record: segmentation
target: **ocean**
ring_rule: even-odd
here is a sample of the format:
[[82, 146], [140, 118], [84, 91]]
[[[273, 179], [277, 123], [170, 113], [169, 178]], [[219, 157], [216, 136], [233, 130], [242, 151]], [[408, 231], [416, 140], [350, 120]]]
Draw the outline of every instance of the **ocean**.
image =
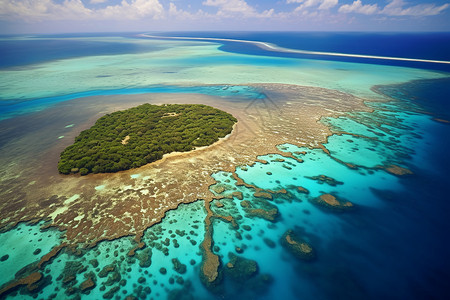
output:
[[[379, 33], [175, 32], [156, 34], [166, 37], [186, 37], [180, 40], [148, 38], [137, 33], [39, 36], [7, 36], [0, 38], [0, 157], [1, 161], [0, 218], [0, 298], [11, 299], [124, 299], [128, 296], [146, 299], [449, 299], [450, 237], [448, 170], [450, 162], [447, 152], [450, 141], [450, 64], [342, 57], [269, 51], [248, 43], [229, 41], [193, 40], [188, 38], [214, 38], [265, 42], [297, 50], [450, 61], [450, 33]], [[216, 181], [209, 189], [218, 197], [238, 192], [242, 197], [232, 196], [211, 202], [212, 213], [233, 217], [238, 227], [217, 217], [212, 222], [212, 253], [219, 256], [221, 280], [210, 288], [201, 281], [202, 257], [201, 245], [205, 237], [207, 213], [202, 200], [180, 206], [167, 212], [161, 222], [148, 228], [142, 237], [143, 246], [134, 257], [126, 254], [137, 245], [132, 235], [103, 241], [91, 247], [67, 247], [56, 253], [50, 261], [35, 269], [43, 256], [68, 239], [63, 230], [39, 227], [51, 224], [87, 194], [93, 194], [80, 186], [79, 193], [64, 201], [67, 206], [55, 204], [52, 215], [20, 216], [25, 210], [46, 204], [32, 203], [26, 193], [17, 205], [7, 205], [22, 186], [33, 192], [33, 175], [46, 174], [63, 182], [65, 177], [47, 171], [19, 172], [20, 168], [35, 163], [30, 152], [41, 153], [43, 162], [54, 161], [55, 150], [71, 143], [71, 138], [99, 113], [85, 116], [64, 120], [71, 106], [79, 102], [86, 107], [106, 105], [109, 96], [159, 94], [203, 95], [248, 106], [270, 98], [254, 85], [265, 83], [308, 86], [336, 90], [363, 98], [368, 109], [319, 119], [332, 131], [323, 148], [296, 145], [295, 141], [277, 145], [279, 151], [293, 157], [271, 153], [258, 157], [253, 165], [237, 165], [234, 173], [248, 185], [239, 185], [233, 173], [224, 170], [210, 175]], [[44, 275], [35, 288], [23, 287], [2, 291], [8, 284], [28, 274], [32, 269]], [[313, 255], [303, 258], [284, 242], [287, 232], [313, 250]], [[352, 209], [333, 209], [318, 200], [324, 194], [334, 195], [339, 201], [352, 203]], [[278, 212], [274, 218], [250, 215], [248, 207]], [[56, 190], [66, 186], [49, 184], [35, 191]], [[399, 166], [407, 174], [401, 175], [387, 171], [392, 166]], [[93, 193], [103, 194], [109, 185], [98, 184]], [[138, 168], [129, 180], [145, 180]], [[264, 197], [255, 195], [256, 188], [272, 192]], [[25, 221], [11, 226], [18, 217]], [[64, 121], [65, 128], [54, 127]], [[27, 135], [35, 131], [34, 140]], [[70, 218], [84, 218], [81, 214]]]
[[[217, 38], [258, 41], [272, 43], [286, 48], [312, 51], [381, 56], [391, 57], [416, 58], [435, 60], [448, 60], [448, 54], [450, 50], [450, 34], [446, 32], [430, 33], [386, 33], [346, 32], [337, 33], [319, 32], [262, 32], [258, 33], [252, 32], [173, 32], [162, 34], [166, 36], [178, 36], [202, 38], [209, 37]], [[387, 62], [378, 60], [350, 58], [346, 57], [333, 57], [332, 60], [351, 62], [369, 63], [413, 67], [438, 70], [449, 72], [449, 65], [427, 64], [412, 62], [391, 61]], [[257, 47], [234, 42], [227, 42], [219, 49], [230, 52], [255, 55], [276, 56], [280, 54], [267, 52]], [[283, 57], [326, 59], [330, 57], [283, 53]]]

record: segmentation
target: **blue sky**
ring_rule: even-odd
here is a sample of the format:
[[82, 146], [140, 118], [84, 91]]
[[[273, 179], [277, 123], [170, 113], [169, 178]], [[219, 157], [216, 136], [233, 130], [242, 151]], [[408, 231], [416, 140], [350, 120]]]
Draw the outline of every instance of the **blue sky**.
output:
[[222, 30], [231, 31], [282, 31], [450, 31], [450, 0], [277, 0], [272, 1], [266, 0], [0, 0], [0, 33], [48, 33], [71, 32], [136, 31], [187, 31], [191, 30], [206, 31]]

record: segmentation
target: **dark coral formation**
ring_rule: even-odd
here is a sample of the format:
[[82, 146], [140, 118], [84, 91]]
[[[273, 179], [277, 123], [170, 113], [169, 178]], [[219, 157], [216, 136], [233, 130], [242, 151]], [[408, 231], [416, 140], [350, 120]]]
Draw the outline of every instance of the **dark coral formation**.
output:
[[296, 257], [302, 260], [309, 261], [315, 259], [315, 252], [312, 246], [307, 242], [295, 234], [293, 230], [287, 230], [283, 235], [280, 241], [282, 246], [290, 252]]
[[152, 252], [150, 248], [148, 248], [141, 251], [137, 254], [137, 257], [139, 261], [139, 266], [145, 268], [151, 267], [150, 266], [152, 262], [151, 260], [152, 254]]
[[230, 260], [225, 266], [225, 272], [226, 276], [235, 281], [240, 282], [247, 281], [258, 273], [258, 265], [256, 261], [244, 258], [236, 255], [230, 252], [228, 255]]
[[252, 202], [245, 200], [240, 203], [246, 213], [247, 217], [257, 217], [265, 219], [269, 221], [274, 222], [278, 219], [279, 215], [278, 209], [275, 205], [264, 199], [254, 199]]
[[92, 289], [96, 286], [96, 285], [95, 281], [91, 278], [87, 278], [84, 282], [81, 283], [80, 288], [81, 293], [85, 293], [86, 294]]
[[[235, 298], [242, 299], [258, 299], [258, 296], [264, 294], [268, 289], [273, 281], [272, 275], [264, 274], [259, 274], [259, 267], [256, 261], [248, 259], [244, 257], [230, 253], [228, 254], [229, 262], [224, 267], [224, 279], [236, 287], [225, 292], [229, 293], [226, 298], [229, 299]], [[235, 294], [236, 289], [240, 294]]]
[[324, 208], [336, 211], [344, 211], [355, 208], [354, 207], [354, 206], [351, 202], [344, 200], [339, 199], [335, 196], [331, 194], [323, 194], [318, 197], [311, 199], [310, 201], [314, 204]]
[[202, 255], [202, 262], [200, 268], [200, 277], [201, 281], [209, 290], [213, 290], [217, 289], [222, 280], [221, 272], [219, 270], [221, 263], [219, 256], [213, 253], [212, 249], [214, 245], [214, 242], [212, 238], [213, 228], [211, 219], [214, 214], [211, 210], [209, 201], [205, 201], [205, 207], [207, 211], [207, 215], [205, 219], [205, 235], [203, 241], [200, 246], [201, 251]]
[[107, 286], [111, 286], [119, 282], [122, 278], [118, 270], [114, 270], [109, 276], [104, 284]]
[[243, 200], [243, 196], [242, 192], [238, 191], [235, 192], [234, 193], [233, 191], [232, 196], [235, 197], [240, 200]]
[[40, 268], [44, 265], [52, 260], [61, 250], [67, 246], [66, 242], [61, 244], [55, 247], [48, 253], [43, 256], [37, 266], [39, 268]]
[[388, 172], [394, 175], [401, 176], [406, 175], [410, 175], [414, 173], [410, 170], [406, 168], [398, 166], [399, 165], [390, 165], [385, 168], [385, 170]]
[[69, 286], [73, 286], [76, 282], [76, 278], [77, 274], [80, 274], [86, 271], [87, 268], [81, 262], [77, 261], [68, 261], [66, 263], [62, 273], [60, 276], [61, 277], [62, 275], [62, 279], [63, 285]]
[[186, 269], [186, 265], [181, 263], [178, 259], [179, 258], [174, 258], [172, 259], [173, 267], [174, 269], [177, 273], [182, 274], [186, 273], [187, 267]]
[[36, 285], [43, 277], [41, 273], [39, 272], [34, 272], [23, 278], [16, 280], [5, 286], [0, 290], [0, 297], [9, 293], [18, 287], [26, 284], [28, 291], [32, 292], [36, 290]]
[[266, 245], [270, 248], [275, 248], [276, 245], [275, 242], [268, 238], [264, 238], [263, 240]]
[[98, 274], [99, 277], [103, 278], [107, 276], [108, 274], [109, 273], [114, 271], [115, 269], [115, 264], [109, 264], [111, 265], [106, 265]]
[[212, 191], [216, 193], [216, 194], [220, 194], [224, 192], [226, 189], [223, 185], [217, 184], [215, 184], [210, 187]]
[[0, 262], [2, 262], [6, 261], [9, 257], [9, 255], [7, 254], [5, 255], [4, 255], [0, 258]]
[[250, 209], [247, 213], [248, 216], [251, 217], [259, 217], [267, 220], [272, 222], [276, 220], [279, 214], [277, 208], [274, 208], [267, 210], [259, 208], [257, 209]]
[[136, 250], [141, 249], [145, 246], [145, 243], [141, 242], [140, 242], [138, 243], [137, 244], [137, 245], [129, 251], [127, 255], [130, 256], [130, 257], [135, 255]]
[[332, 186], [342, 185], [344, 183], [331, 177], [324, 175], [317, 175], [319, 176], [305, 177], [314, 180], [321, 184], [325, 184], [324, 183], [329, 185]]
[[106, 299], [112, 299], [114, 297], [115, 293], [117, 293], [120, 289], [120, 287], [116, 286], [113, 287], [104, 294], [103, 293], [103, 298]]
[[274, 199], [273, 198], [272, 194], [271, 194], [267, 192], [262, 191], [258, 191], [254, 193], [253, 196], [259, 198], [265, 198], [270, 200]]
[[310, 193], [308, 189], [307, 189], [303, 187], [299, 186], [298, 185], [297, 190], [299, 193], [308, 194]]

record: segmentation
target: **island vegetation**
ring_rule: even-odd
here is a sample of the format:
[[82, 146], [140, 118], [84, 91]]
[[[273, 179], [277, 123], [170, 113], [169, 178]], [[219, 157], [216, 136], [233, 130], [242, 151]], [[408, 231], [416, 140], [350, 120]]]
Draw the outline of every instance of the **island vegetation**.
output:
[[160, 105], [144, 104], [133, 108], [108, 114], [102, 117], [89, 129], [82, 131], [75, 139], [75, 143], [64, 150], [61, 154], [58, 169], [61, 174], [78, 173], [85, 175], [91, 173], [100, 173], [115, 172], [139, 167], [162, 158], [164, 154], [174, 152], [183, 152], [192, 150], [198, 147], [210, 145], [229, 134], [237, 120], [232, 115], [218, 109], [209, 106], [196, 104], [182, 105], [178, 104]]

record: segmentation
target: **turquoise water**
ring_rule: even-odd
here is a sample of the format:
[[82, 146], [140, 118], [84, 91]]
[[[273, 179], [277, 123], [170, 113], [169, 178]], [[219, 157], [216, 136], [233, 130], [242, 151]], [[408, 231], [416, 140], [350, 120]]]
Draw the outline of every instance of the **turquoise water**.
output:
[[48, 230], [39, 230], [42, 222], [35, 225], [30, 225], [23, 223], [18, 224], [15, 228], [1, 234], [0, 233], [1, 257], [9, 256], [0, 263], [2, 271], [2, 276], [0, 276], [0, 286], [2, 286], [6, 283], [14, 278], [14, 274], [28, 265], [40, 260], [42, 256], [48, 253], [55, 246], [59, 245], [60, 239], [60, 235], [59, 231], [50, 229]]
[[[287, 189], [288, 195], [281, 194], [270, 200], [253, 197], [254, 189], [236, 186], [231, 173], [221, 172], [212, 175], [218, 184], [225, 187], [225, 191], [217, 195], [224, 195], [239, 191], [243, 193], [243, 200], [236, 198], [219, 200], [224, 206], [220, 208], [213, 202], [211, 206], [216, 214], [233, 216], [239, 226], [235, 228], [229, 223], [217, 219], [213, 221], [213, 250], [226, 265], [230, 252], [257, 262], [260, 276], [268, 275], [270, 284], [252, 283], [258, 288], [242, 290], [242, 283], [225, 278], [227, 289], [219, 297], [271, 299], [279, 297], [295, 300], [300, 290], [306, 298], [335, 295], [353, 296], [384, 295], [384, 290], [377, 286], [366, 285], [363, 291], [358, 286], [361, 282], [358, 276], [369, 277], [379, 280], [387, 274], [365, 274], [367, 267], [359, 269], [365, 261], [358, 262], [355, 257], [367, 254], [364, 248], [370, 245], [360, 245], [362, 236], [357, 239], [349, 238], [365, 226], [370, 235], [371, 228], [359, 223], [367, 210], [390, 210], [390, 205], [372, 190], [403, 192], [405, 188], [403, 179], [371, 167], [388, 163], [397, 163], [399, 154], [406, 152], [411, 154], [411, 160], [401, 159], [411, 164], [414, 159], [427, 164], [427, 150], [431, 145], [408, 126], [423, 124], [425, 128], [433, 125], [428, 116], [411, 113], [397, 112], [397, 122], [380, 117], [380, 113], [352, 113], [345, 117], [324, 119], [334, 130], [354, 133], [362, 136], [332, 135], [324, 146], [330, 151], [331, 157], [320, 149], [301, 148], [287, 144], [279, 146], [280, 150], [292, 153], [304, 162], [271, 154], [259, 157], [269, 163], [239, 167], [236, 172], [245, 182], [267, 190]], [[192, 204], [182, 205], [176, 210], [168, 212], [163, 221], [147, 230], [142, 240], [148, 246], [136, 252], [136, 257], [129, 258], [127, 254], [135, 245], [131, 238], [123, 238], [108, 242], [102, 242], [94, 248], [82, 251], [82, 257], [63, 251], [49, 264], [44, 269], [44, 273], [53, 279], [50, 284], [42, 289], [39, 295], [43, 298], [53, 297], [57, 299], [67, 297], [70, 285], [76, 287], [95, 273], [96, 286], [88, 295], [80, 294], [83, 299], [100, 298], [114, 287], [119, 287], [114, 295], [139, 295], [143, 298], [166, 298], [180, 290], [196, 298], [209, 298], [214, 296], [203, 287], [198, 276], [202, 256], [198, 246], [202, 241], [204, 233], [203, 221], [206, 215], [202, 200]], [[293, 228], [312, 244], [318, 255], [317, 262], [307, 263], [295, 260], [280, 244], [279, 240], [285, 231]], [[330, 193], [353, 203], [355, 208], [346, 212], [334, 212], [316, 205], [311, 200], [325, 193]], [[274, 222], [262, 218], [248, 216], [242, 205], [242, 201], [249, 201], [253, 206], [267, 205], [278, 210], [278, 217]], [[28, 226], [23, 224], [13, 230], [0, 235], [4, 241], [1, 254], [15, 242], [11, 235], [22, 238], [28, 227], [30, 235], [38, 234], [34, 239], [47, 233], [38, 231], [38, 225]], [[319, 280], [331, 280], [336, 272], [350, 272], [344, 283], [330, 284], [323, 291]], [[67, 284], [61, 284], [74, 261], [81, 265], [75, 279]], [[43, 247], [33, 243], [45, 253], [59, 243], [54, 235], [49, 235]], [[21, 265], [3, 265], [13, 274], [28, 263], [33, 262], [33, 256], [29, 253]], [[341, 183], [334, 186], [311, 178], [320, 175], [326, 175]], [[151, 266], [140, 266], [139, 256], [149, 250]], [[383, 119], [389, 123], [390, 133], [383, 131], [383, 127], [366, 127]], [[181, 274], [174, 270], [172, 258], [177, 258], [187, 269]], [[352, 251], [352, 255], [334, 247], [334, 243], [340, 239]], [[340, 265], [334, 266], [336, 259], [345, 261], [347, 254], [355, 265], [349, 267]], [[352, 169], [332, 158], [336, 157], [345, 162], [361, 165], [360, 169]], [[114, 265], [114, 270], [103, 277], [98, 276], [104, 267]], [[409, 295], [408, 288], [399, 288], [398, 295]], [[297, 185], [306, 188], [310, 194], [298, 192]], [[15, 260], [12, 255], [4, 264]], [[378, 267], [374, 261], [369, 269]], [[400, 138], [402, 143], [391, 143]], [[21, 299], [32, 298], [21, 294]], [[410, 245], [404, 244], [404, 252]], [[357, 245], [361, 250], [351, 249]], [[4, 277], [4, 283], [11, 278]], [[341, 284], [347, 287], [341, 291]], [[162, 275], [161, 268], [167, 271]], [[386, 262], [380, 262], [384, 268]], [[333, 265], [329, 260], [332, 255]], [[30, 252], [33, 248], [25, 248]]]
[[[116, 295], [145, 295], [150, 294], [149, 289], [143, 289], [149, 287], [153, 298], [166, 297], [169, 289], [181, 288], [188, 283], [198, 295], [207, 295], [197, 276], [201, 257], [198, 246], [202, 242], [204, 233], [203, 222], [206, 215], [202, 201], [187, 205], [181, 204], [177, 210], [168, 212], [163, 222], [148, 229], [141, 240], [149, 246], [144, 249], [137, 250], [135, 257], [128, 257], [128, 252], [136, 246], [132, 238], [127, 237], [108, 242], [102, 242], [93, 248], [86, 250], [80, 249], [79, 253], [67, 251], [63, 251], [50, 262], [43, 270], [44, 276], [49, 276], [47, 284], [39, 293], [39, 297], [45, 299], [63, 299], [72, 295], [67, 291], [71, 287], [77, 287], [89, 277], [96, 281], [96, 287], [92, 289], [88, 295], [80, 294], [85, 299], [101, 299], [112, 287], [119, 286]], [[2, 276], [2, 284], [14, 278], [14, 274], [23, 267], [41, 257], [28, 252], [38, 248], [42, 249], [41, 256], [49, 251], [63, 240], [55, 236], [55, 231], [39, 232], [39, 225], [35, 226], [21, 224], [16, 228], [1, 235], [2, 254], [9, 249], [10, 257], [1, 266], [11, 277]], [[176, 257], [185, 267], [185, 272], [176, 271], [172, 261]], [[100, 275], [102, 270], [113, 265], [114, 271], [105, 272], [106, 276]], [[19, 295], [19, 299], [33, 299], [33, 295]], [[34, 247], [29, 247], [21, 243], [28, 243], [28, 238]], [[161, 274], [161, 268], [166, 268], [166, 274]], [[73, 274], [74, 278], [69, 282], [68, 278]]]
[[[321, 122], [329, 126], [333, 133], [323, 145], [329, 152], [286, 144], [277, 146], [282, 151], [292, 153], [297, 159], [268, 154], [258, 158], [269, 162], [237, 167], [236, 174], [247, 183], [261, 189], [276, 191], [285, 189], [287, 193], [272, 193], [272, 199], [257, 197], [253, 188], [237, 185], [231, 173], [221, 172], [211, 174], [218, 184], [209, 188], [219, 197], [241, 191], [243, 199], [236, 197], [212, 201], [211, 208], [216, 214], [234, 217], [237, 227], [221, 219], [213, 218], [213, 252], [220, 257], [223, 280], [218, 290], [210, 291], [202, 284], [199, 277], [202, 255], [199, 247], [205, 234], [204, 222], [206, 215], [203, 201], [180, 205], [176, 210], [168, 211], [162, 222], [146, 230], [142, 239], [146, 245], [132, 256], [127, 253], [137, 246], [132, 236], [103, 242], [93, 248], [76, 251], [64, 249], [42, 269], [44, 277], [36, 294], [31, 294], [24, 288], [8, 295], [7, 299], [60, 299], [79, 297], [83, 299], [124, 298], [129, 295], [144, 299], [190, 298], [195, 299], [375, 299], [386, 298], [403, 299], [446, 298], [450, 264], [447, 257], [450, 247], [446, 239], [450, 228], [446, 214], [448, 206], [445, 200], [448, 190], [446, 149], [449, 133], [449, 125], [433, 121], [432, 116], [419, 112], [412, 98], [405, 97], [396, 101], [383, 103], [367, 102], [374, 112], [351, 112], [336, 118], [322, 118]], [[196, 93], [235, 98], [238, 102], [266, 97], [257, 90], [244, 85], [249, 83], [268, 82], [308, 85], [330, 88], [374, 98], [382, 97], [369, 89], [374, 85], [406, 82], [411, 80], [440, 78], [448, 75], [425, 70], [364, 64], [276, 57], [262, 57], [220, 52], [217, 44], [174, 42], [162, 47], [165, 42], [157, 42], [161, 48], [156, 51], [79, 57], [43, 62], [19, 69], [0, 69], [1, 118], [11, 118], [47, 108], [56, 103], [87, 96], [146, 93]], [[42, 256], [64, 241], [64, 233], [39, 229], [41, 225], [21, 223], [14, 228], [0, 234], [0, 267], [4, 275], [0, 276], [0, 286], [13, 279], [16, 272], [31, 263], [38, 262]], [[292, 230], [313, 248], [316, 255], [313, 261], [303, 261], [287, 250], [280, 241], [288, 228]], [[231, 261], [230, 253], [257, 263], [257, 271], [243, 279], [228, 270], [227, 263]], [[317, 200], [322, 194], [331, 194], [341, 201], [350, 201], [353, 205], [351, 209], [334, 209], [320, 204]], [[401, 177], [393, 175], [383, 169], [393, 164], [410, 169], [415, 175]], [[273, 220], [250, 214], [247, 205], [252, 208], [278, 212]], [[82, 293], [81, 284], [90, 278], [96, 285], [88, 292]], [[152, 41], [139, 40], [140, 43], [151, 45]], [[327, 176], [328, 181], [318, 180], [321, 175]], [[305, 194], [298, 187], [309, 190]]]
[[[45, 98], [91, 91], [100, 91], [136, 88], [145, 88], [164, 85], [197, 85], [214, 84], [279, 83], [318, 86], [345, 91], [361, 96], [377, 96], [369, 89], [376, 84], [385, 84], [400, 83], [416, 79], [433, 79], [446, 77], [445, 74], [426, 70], [382, 65], [308, 59], [295, 59], [287, 57], [265, 57], [224, 52], [220, 50], [220, 44], [208, 42], [201, 42], [134, 39], [115, 39], [98, 37], [96, 41], [114, 43], [119, 50], [126, 44], [142, 47], [158, 48], [158, 50], [146, 51], [129, 51], [115, 55], [106, 55], [102, 52], [94, 55], [55, 60], [49, 60], [15, 68], [11, 67], [0, 69], [0, 100], [8, 100], [12, 101]], [[93, 38], [66, 38], [67, 42], [93, 42]], [[23, 47], [28, 47], [25, 38]], [[61, 42], [65, 39], [55, 39]], [[33, 42], [33, 38], [27, 42]]]
[[224, 85], [216, 86], [155, 86], [144, 88], [128, 88], [120, 89], [96, 90], [58, 96], [49, 97], [34, 99], [28, 99], [17, 101], [6, 101], [0, 102], [0, 120], [14, 117], [15, 116], [43, 110], [57, 103], [76, 99], [84, 97], [97, 96], [122, 95], [128, 95], [152, 93], [194, 93], [224, 97], [228, 97], [232, 96], [236, 98], [251, 99], [258, 99], [266, 97], [255, 88], [244, 86], [232, 86]]

